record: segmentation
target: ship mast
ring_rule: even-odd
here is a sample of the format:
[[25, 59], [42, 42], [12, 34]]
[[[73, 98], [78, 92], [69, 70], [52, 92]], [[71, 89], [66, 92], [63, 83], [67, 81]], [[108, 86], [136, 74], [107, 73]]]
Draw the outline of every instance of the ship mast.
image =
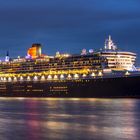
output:
[[112, 38], [111, 40], [111, 35], [109, 35], [109, 38], [105, 40], [105, 45], [104, 49], [107, 50], [116, 50], [117, 48], [115, 44], [114, 45]]
[[5, 58], [5, 62], [9, 62], [10, 58], [9, 56], [9, 52], [8, 50]]

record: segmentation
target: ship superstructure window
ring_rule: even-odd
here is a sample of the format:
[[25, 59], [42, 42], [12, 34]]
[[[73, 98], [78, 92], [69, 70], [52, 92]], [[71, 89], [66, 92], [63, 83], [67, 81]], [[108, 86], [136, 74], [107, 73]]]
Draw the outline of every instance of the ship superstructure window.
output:
[[56, 70], [61, 70], [76, 69], [80, 69], [87, 68], [91, 69], [102, 68], [102, 63], [104, 63], [104, 65], [107, 65], [107, 63], [106, 59], [98, 54], [99, 55], [95, 54], [97, 55], [85, 55], [83, 56], [79, 55], [71, 56], [59, 59], [60, 58], [52, 58], [43, 61], [35, 60], [29, 60], [21, 62], [4, 63], [0, 64], [0, 66], [1, 70], [5, 73], [12, 73], [35, 72], [43, 71]]

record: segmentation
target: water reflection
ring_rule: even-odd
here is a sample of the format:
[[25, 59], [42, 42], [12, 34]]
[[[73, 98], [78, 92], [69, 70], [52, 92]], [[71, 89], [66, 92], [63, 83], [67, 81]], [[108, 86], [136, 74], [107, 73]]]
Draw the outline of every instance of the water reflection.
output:
[[44, 98], [46, 99], [40, 98], [41, 99], [33, 98], [0, 98], [0, 138], [5, 140], [6, 139], [10, 140], [21, 139], [19, 140], [26, 139], [31, 139], [35, 140], [50, 139], [81, 139], [110, 140], [139, 140], [140, 134], [140, 100], [134, 99], [80, 99], [76, 98], [72, 99], [64, 99]]

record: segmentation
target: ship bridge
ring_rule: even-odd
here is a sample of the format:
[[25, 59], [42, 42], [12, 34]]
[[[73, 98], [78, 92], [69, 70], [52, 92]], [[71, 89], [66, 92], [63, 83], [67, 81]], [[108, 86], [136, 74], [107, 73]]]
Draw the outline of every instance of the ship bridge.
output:
[[133, 71], [135, 70], [135, 65], [134, 67], [136, 58], [136, 53], [129, 52], [125, 51], [119, 51], [117, 47], [114, 43], [112, 39], [111, 40], [111, 36], [109, 36], [109, 38], [105, 40], [105, 45], [103, 50], [99, 52], [101, 53], [101, 55], [107, 58], [108, 62], [108, 67], [112, 69], [119, 69]]

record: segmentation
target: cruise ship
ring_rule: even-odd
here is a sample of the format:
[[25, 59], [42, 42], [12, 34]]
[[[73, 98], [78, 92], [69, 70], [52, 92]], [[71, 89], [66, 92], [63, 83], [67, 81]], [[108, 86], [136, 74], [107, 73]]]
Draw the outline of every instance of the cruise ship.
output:
[[51, 56], [42, 54], [42, 48], [41, 44], [32, 44], [32, 47], [28, 49], [26, 57], [10, 58], [8, 52], [4, 61], [0, 61], [0, 96], [3, 97], [76, 97], [80, 98], [84, 97], [111, 98], [133, 97], [140, 98], [140, 89], [139, 85], [140, 81], [140, 73], [135, 67], [136, 54], [131, 52], [124, 51], [120, 51], [117, 47], [113, 42], [110, 35], [109, 38], [105, 40], [105, 44], [104, 48], [97, 51], [91, 49], [87, 52], [84, 48], [81, 53], [77, 54], [62, 54], [57, 51], [55, 56]]

